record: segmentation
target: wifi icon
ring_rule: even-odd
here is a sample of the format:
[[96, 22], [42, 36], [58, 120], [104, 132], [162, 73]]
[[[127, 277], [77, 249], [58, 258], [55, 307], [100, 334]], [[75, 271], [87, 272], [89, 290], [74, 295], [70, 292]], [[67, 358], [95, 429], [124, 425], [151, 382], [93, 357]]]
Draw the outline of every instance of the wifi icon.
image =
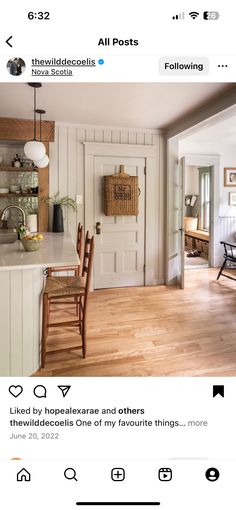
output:
[[199, 15], [199, 13], [195, 11], [193, 11], [188, 14], [190, 15], [192, 19], [196, 19]]

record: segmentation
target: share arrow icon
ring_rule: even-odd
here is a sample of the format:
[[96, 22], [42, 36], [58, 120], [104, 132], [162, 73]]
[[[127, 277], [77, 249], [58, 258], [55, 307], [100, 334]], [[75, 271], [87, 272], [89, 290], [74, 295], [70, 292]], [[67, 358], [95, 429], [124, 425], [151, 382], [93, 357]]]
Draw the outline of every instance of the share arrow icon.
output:
[[63, 397], [65, 397], [69, 391], [71, 387], [70, 385], [66, 386], [60, 386], [59, 384], [58, 388], [61, 390]]

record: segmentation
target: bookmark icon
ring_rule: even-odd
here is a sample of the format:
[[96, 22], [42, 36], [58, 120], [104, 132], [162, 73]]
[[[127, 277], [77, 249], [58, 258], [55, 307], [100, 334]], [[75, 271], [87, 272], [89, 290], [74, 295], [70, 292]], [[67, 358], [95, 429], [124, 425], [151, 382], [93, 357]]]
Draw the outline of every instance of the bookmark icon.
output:
[[224, 397], [224, 385], [213, 385], [213, 398], [214, 398], [218, 395], [220, 395], [223, 399]]

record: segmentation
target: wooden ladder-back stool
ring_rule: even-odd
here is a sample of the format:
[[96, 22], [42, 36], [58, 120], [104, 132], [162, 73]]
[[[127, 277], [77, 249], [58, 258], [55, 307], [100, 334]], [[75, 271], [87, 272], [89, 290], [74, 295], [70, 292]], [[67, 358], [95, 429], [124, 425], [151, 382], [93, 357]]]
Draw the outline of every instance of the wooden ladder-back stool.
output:
[[49, 277], [54, 275], [52, 273], [59, 272], [74, 271], [74, 276], [79, 276], [81, 271], [82, 265], [81, 263], [82, 259], [83, 250], [84, 234], [84, 230], [83, 226], [79, 223], [78, 225], [77, 232], [77, 238], [76, 247], [77, 253], [79, 257], [80, 263], [80, 265], [76, 266], [67, 266], [51, 267], [47, 269], [47, 274]]
[[[84, 359], [86, 356], [86, 330], [87, 308], [87, 304], [92, 272], [92, 266], [94, 250], [94, 238], [90, 236], [88, 231], [86, 234], [82, 273], [82, 276], [71, 276], [73, 277], [63, 276], [47, 277], [45, 288], [43, 294], [43, 314], [42, 335], [41, 358], [41, 365], [44, 369], [46, 355], [71, 350], [82, 349], [83, 357]], [[66, 347], [61, 349], [50, 350], [47, 354], [46, 345], [49, 327], [59, 327], [61, 326], [74, 327], [78, 328], [82, 341], [82, 345], [70, 347]], [[50, 322], [51, 315], [50, 302], [54, 303], [62, 298], [73, 298], [76, 302], [76, 317], [74, 320], [68, 319], [67, 321], [57, 322]], [[60, 306], [62, 302], [58, 301], [58, 305]]]

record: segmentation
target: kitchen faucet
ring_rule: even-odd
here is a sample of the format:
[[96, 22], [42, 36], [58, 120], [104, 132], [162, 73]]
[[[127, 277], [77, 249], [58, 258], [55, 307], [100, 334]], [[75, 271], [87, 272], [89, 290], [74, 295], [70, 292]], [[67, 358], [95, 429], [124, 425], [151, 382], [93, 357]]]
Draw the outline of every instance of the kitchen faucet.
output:
[[26, 214], [24, 210], [24, 209], [19, 206], [15, 205], [8, 205], [10, 206], [6, 206], [3, 210], [0, 217], [0, 221], [3, 221], [5, 217], [5, 213], [9, 210], [11, 209], [15, 209], [19, 210], [22, 214], [23, 225], [25, 226], [26, 224]]

